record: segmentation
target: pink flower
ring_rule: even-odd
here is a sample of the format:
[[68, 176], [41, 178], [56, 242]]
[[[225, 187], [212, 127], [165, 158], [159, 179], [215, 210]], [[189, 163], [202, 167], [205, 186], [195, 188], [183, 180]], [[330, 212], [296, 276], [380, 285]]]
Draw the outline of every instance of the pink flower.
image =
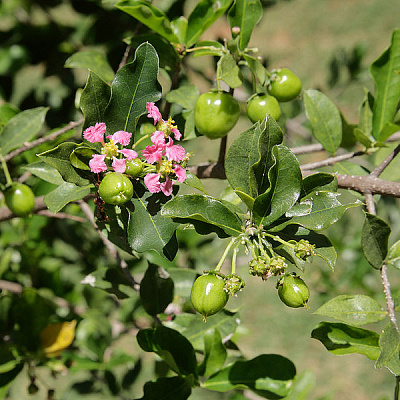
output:
[[111, 135], [107, 136], [107, 138], [112, 139], [115, 144], [122, 144], [120, 145], [125, 146], [129, 145], [132, 135], [133, 134], [125, 131], [118, 131]]
[[182, 146], [178, 145], [173, 145], [173, 141], [169, 136], [169, 141], [165, 148], [165, 152], [167, 157], [169, 161], [174, 161], [178, 162], [183, 160], [185, 157], [185, 150]]
[[166, 176], [166, 181], [161, 183], [160, 186], [160, 187], [162, 191], [166, 196], [170, 196], [172, 192], [172, 188], [173, 184], [172, 180], [171, 180], [167, 177]]
[[185, 181], [187, 177], [186, 170], [179, 165], [177, 164], [175, 165], [174, 166], [174, 172], [176, 176], [178, 181], [182, 183], [183, 182]]
[[136, 151], [129, 149], [120, 149], [122, 150], [118, 150], [118, 152], [124, 155], [128, 161], [132, 160], [138, 157], [138, 155]]
[[162, 120], [162, 116], [157, 106], [152, 102], [147, 102], [146, 104], [146, 108], [149, 114], [146, 116], [149, 118], [153, 118], [154, 120], [154, 125], [156, 125], [158, 121]]
[[161, 191], [160, 184], [159, 180], [161, 176], [161, 174], [157, 173], [148, 173], [144, 178], [144, 182], [150, 193], [157, 193]]
[[164, 148], [165, 146], [165, 135], [163, 131], [155, 131], [152, 135], [151, 140], [154, 144], [160, 148]]
[[89, 162], [89, 166], [92, 172], [95, 173], [99, 173], [107, 170], [107, 166], [105, 162], [106, 154], [95, 154]]
[[126, 160], [124, 159], [118, 159], [115, 157], [113, 157], [113, 160], [112, 167], [115, 172], [124, 173], [126, 169]]
[[155, 162], [161, 161], [163, 149], [155, 145], [152, 146], [147, 146], [142, 152], [142, 154], [145, 158], [147, 162], [151, 164]]
[[174, 134], [175, 141], [176, 140], [180, 140], [182, 136], [182, 135], [178, 129], [179, 128], [174, 127], [171, 129]]
[[99, 142], [104, 143], [104, 134], [106, 130], [106, 126], [105, 123], [97, 123], [93, 126], [91, 126], [86, 129], [83, 133], [83, 138], [92, 143]]

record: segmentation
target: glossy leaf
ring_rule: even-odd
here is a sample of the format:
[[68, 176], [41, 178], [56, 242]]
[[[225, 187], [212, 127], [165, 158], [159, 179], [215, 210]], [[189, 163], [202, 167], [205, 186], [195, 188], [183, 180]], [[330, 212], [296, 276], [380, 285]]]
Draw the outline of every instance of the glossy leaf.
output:
[[28, 165], [23, 168], [28, 171], [34, 175], [45, 181], [56, 185], [60, 185], [64, 182], [59, 172], [53, 167], [43, 162], [37, 162]]
[[376, 362], [375, 367], [380, 368], [385, 367], [390, 370], [391, 373], [397, 376], [400, 376], [400, 335], [391, 321], [390, 323], [385, 326], [380, 337], [379, 344], [381, 351], [380, 355]]
[[144, 396], [137, 400], [168, 400], [172, 399], [177, 400], [184, 400], [188, 399], [191, 394], [191, 386], [186, 380], [181, 377], [175, 377], [160, 378], [153, 382], [149, 382], [145, 383], [143, 390], [144, 390]]
[[94, 72], [90, 71], [85, 88], [83, 90], [80, 99], [80, 106], [85, 118], [83, 129], [85, 129], [90, 126], [94, 126], [98, 122], [104, 122], [104, 111], [110, 99], [111, 93], [111, 86], [108, 84]]
[[175, 43], [179, 43], [179, 39], [175, 34], [167, 15], [157, 8], [145, 1], [131, 0], [125, 0], [117, 2], [116, 7], [122, 11], [130, 15], [169, 41]]
[[168, 272], [170, 275], [174, 283], [174, 295], [180, 297], [184, 297], [189, 298], [190, 296], [192, 287], [194, 282], [198, 275], [196, 271], [192, 269], [186, 268], [168, 268]]
[[388, 224], [383, 220], [375, 215], [365, 212], [365, 218], [362, 230], [361, 245], [365, 257], [372, 267], [376, 269], [380, 269], [388, 253], [388, 241], [391, 230]]
[[348, 161], [344, 161], [335, 164], [334, 169], [335, 172], [346, 175], [356, 175], [360, 176], [364, 175], [368, 175], [369, 173], [365, 168], [358, 164]]
[[296, 370], [294, 364], [288, 359], [282, 356], [274, 354], [264, 354], [247, 361], [236, 361], [231, 365], [223, 369], [204, 382], [204, 387], [210, 390], [221, 392], [225, 392], [234, 389], [248, 389], [260, 391], [262, 394], [266, 394], [284, 397], [288, 394], [291, 386], [296, 375]]
[[178, 331], [188, 339], [196, 350], [204, 350], [204, 344], [203, 337], [206, 332], [210, 330], [218, 329], [223, 340], [224, 341], [234, 333], [239, 323], [238, 314], [224, 310], [216, 314], [208, 317], [207, 318], [207, 323], [204, 323], [202, 316], [199, 314], [189, 314], [185, 313], [177, 315], [174, 320], [167, 322], [167, 326]]
[[252, 72], [256, 77], [259, 81], [261, 85], [265, 85], [267, 81], [268, 77], [266, 69], [260, 61], [254, 57], [250, 56], [247, 54], [243, 54], [243, 57], [247, 63], [248, 66]]
[[186, 47], [189, 48], [194, 45], [203, 33], [228, 9], [232, 2], [232, 0], [203, 0], [198, 2], [196, 6], [192, 12], [189, 16], [185, 42]]
[[285, 398], [285, 400], [308, 400], [310, 397], [310, 391], [315, 387], [316, 383], [316, 379], [314, 374], [312, 370], [306, 370], [300, 374], [296, 375], [292, 386], [289, 393]]
[[359, 107], [358, 114], [359, 119], [358, 128], [371, 140], [373, 140], [372, 132], [373, 130], [372, 124], [373, 112], [372, 112], [374, 100], [370, 92], [364, 89], [364, 97]]
[[26, 110], [19, 113], [9, 120], [0, 133], [0, 155], [4, 156], [13, 150], [21, 146], [25, 143], [36, 137], [40, 130], [42, 129], [48, 109], [44, 107], [38, 107], [36, 108]]
[[309, 194], [313, 192], [320, 191], [325, 191], [336, 192], [338, 187], [337, 180], [334, 175], [327, 173], [319, 172], [309, 175], [303, 179], [302, 183], [302, 187], [301, 198], [303, 198]]
[[302, 182], [302, 176], [299, 164], [297, 159], [291, 151], [285, 145], [276, 145], [272, 150], [272, 156], [274, 160], [274, 165], [269, 169], [268, 173], [269, 187], [266, 192], [258, 196], [255, 200], [253, 207], [253, 214], [257, 225], [267, 226], [276, 220], [292, 207], [296, 202], [300, 195]]
[[400, 98], [400, 76], [398, 72], [400, 69], [400, 30], [394, 30], [392, 36], [391, 44], [375, 62], [370, 66], [370, 72], [375, 84], [376, 92], [373, 110], [373, 135], [378, 141], [383, 141], [382, 130], [387, 122], [393, 122]]
[[196, 194], [195, 194], [177, 196], [164, 205], [161, 212], [161, 216], [172, 218], [187, 218], [200, 221], [209, 224], [214, 225], [223, 230], [227, 235], [238, 236], [242, 231], [240, 218], [236, 214], [231, 211], [219, 200], [209, 196]]
[[187, 170], [186, 174], [186, 178], [184, 182], [184, 184], [190, 187], [198, 190], [205, 194], [206, 194], [206, 191], [203, 184], [199, 178], [191, 172]]
[[383, 319], [387, 316], [387, 312], [383, 310], [377, 302], [369, 296], [363, 295], [340, 295], [330, 300], [315, 311], [315, 314], [334, 318], [342, 322], [350, 324], [354, 326], [362, 326], [366, 324], [377, 322]]
[[147, 313], [153, 316], [163, 312], [168, 305], [172, 302], [174, 294], [174, 283], [166, 270], [156, 265], [150, 263], [140, 284], [140, 296], [142, 304]]
[[147, 352], [154, 352], [164, 360], [172, 370], [181, 375], [190, 375], [197, 376], [197, 368], [195, 352], [192, 346], [188, 340], [178, 332], [173, 329], [160, 325], [153, 329], [148, 329], [140, 330], [137, 335], [137, 340], [140, 347]]
[[239, 47], [242, 51], [246, 48], [250, 40], [251, 35], [256, 24], [261, 20], [263, 13], [263, 9], [260, 0], [235, 0], [234, 5], [230, 9], [228, 15], [228, 20], [231, 28], [236, 27], [240, 27], [240, 32]]
[[133, 133], [135, 131], [138, 118], [146, 112], [146, 102], [155, 102], [160, 99], [161, 95], [160, 86], [157, 81], [158, 69], [158, 56], [153, 46], [148, 43], [144, 43], [137, 48], [133, 62], [127, 64], [118, 71], [111, 85], [111, 97], [104, 114], [104, 121], [107, 126], [107, 133], [111, 134], [119, 130], [123, 130]]
[[209, 376], [221, 370], [224, 364], [227, 357], [227, 351], [224, 345], [223, 346], [221, 335], [218, 329], [211, 329], [206, 331], [203, 337], [204, 341], [204, 357], [203, 361], [199, 366], [199, 375], [204, 376]]
[[355, 327], [341, 323], [336, 323], [322, 322], [311, 332], [311, 337], [318, 340], [333, 354], [342, 355], [356, 353], [364, 355], [373, 360], [377, 360], [380, 354], [379, 341], [379, 335], [375, 332], [361, 328]]
[[175, 257], [177, 246], [175, 232], [178, 224], [173, 222], [171, 218], [165, 218], [160, 214], [161, 207], [170, 199], [162, 193], [153, 194], [147, 191], [142, 187], [138, 185], [134, 187], [134, 198], [132, 199], [133, 209], [129, 208], [129, 220], [127, 228], [128, 238], [129, 244], [133, 250], [142, 253], [150, 250], [154, 250], [171, 260]]
[[272, 156], [272, 146], [282, 143], [283, 135], [279, 126], [272, 118], [268, 118], [262, 122], [254, 124], [251, 128], [239, 135], [229, 148], [226, 157], [225, 164], [226, 176], [231, 186], [248, 207], [252, 208], [254, 200], [258, 194], [264, 193], [268, 187], [268, 170], [274, 164], [274, 160]]
[[230, 53], [226, 53], [219, 60], [217, 64], [217, 78], [216, 76], [217, 81], [223, 80], [230, 88], [236, 88], [242, 86], [242, 75], [240, 70], [233, 57]]
[[168, 92], [166, 96], [166, 100], [171, 103], [175, 103], [181, 106], [185, 110], [194, 110], [197, 99], [200, 93], [195, 85], [189, 85], [185, 86], [181, 86], [177, 89]]
[[114, 72], [107, 60], [107, 57], [103, 53], [96, 51], [82, 51], [73, 54], [66, 60], [64, 66], [67, 68], [80, 68], [87, 69], [92, 71], [102, 79], [107, 82], [113, 81], [114, 76]]
[[86, 196], [90, 194], [91, 188], [93, 188], [93, 185], [82, 186], [78, 186], [72, 183], [64, 182], [55, 189], [44, 196], [44, 202], [48, 208], [51, 212], [56, 213], [62, 209], [69, 203], [73, 201], [77, 201], [82, 199]]
[[335, 104], [323, 93], [317, 90], [310, 89], [303, 92], [305, 111], [312, 128], [313, 134], [318, 141], [323, 145], [324, 149], [333, 154], [335, 154], [340, 145], [342, 138], [342, 125], [340, 113]]
[[94, 154], [98, 154], [97, 153], [93, 148], [81, 144], [77, 148], [73, 150], [70, 156], [70, 161], [73, 167], [84, 170], [90, 171], [89, 162]]
[[66, 142], [61, 144], [55, 148], [42, 153], [38, 155], [40, 159], [49, 165], [53, 167], [59, 172], [62, 177], [64, 181], [81, 186], [87, 186], [90, 182], [86, 179], [81, 177], [74, 168], [71, 164], [70, 160], [70, 156], [73, 151], [80, 146], [75, 143], [70, 142]]
[[302, 199], [303, 202], [307, 200], [312, 201], [312, 208], [309, 214], [302, 216], [294, 217], [283, 223], [270, 229], [272, 231], [276, 232], [291, 224], [297, 224], [311, 230], [315, 230], [317, 231], [325, 229], [339, 220], [347, 209], [359, 206], [362, 204], [358, 200], [353, 203], [343, 205], [338, 199], [341, 194], [323, 191], [318, 191], [310, 194]]
[[387, 265], [392, 266], [398, 269], [400, 269], [400, 240], [396, 242], [390, 247], [390, 248], [385, 261]]

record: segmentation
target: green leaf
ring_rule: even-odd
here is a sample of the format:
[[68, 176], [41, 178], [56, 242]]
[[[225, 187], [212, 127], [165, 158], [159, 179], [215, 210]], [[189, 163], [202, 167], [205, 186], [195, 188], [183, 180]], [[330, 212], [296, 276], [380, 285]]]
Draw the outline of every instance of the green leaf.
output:
[[175, 257], [177, 246], [175, 232], [178, 224], [173, 222], [171, 218], [165, 218], [160, 214], [161, 207], [170, 199], [162, 193], [153, 194], [144, 189], [140, 184], [134, 186], [134, 198], [132, 198], [133, 208], [129, 207], [129, 220], [127, 228], [128, 238], [129, 244], [133, 250], [142, 253], [150, 250], [154, 250], [171, 260]]
[[92, 158], [93, 155], [98, 153], [92, 148], [81, 144], [77, 147], [77, 148], [73, 150], [70, 156], [70, 161], [73, 167], [84, 170], [90, 171], [89, 162]]
[[144, 396], [137, 400], [168, 400], [172, 399], [177, 400], [184, 400], [188, 399], [191, 394], [192, 389], [190, 385], [184, 378], [177, 376], [174, 377], [162, 378], [157, 379], [155, 382], [146, 382], [143, 388]]
[[305, 111], [312, 128], [315, 138], [323, 145], [324, 149], [333, 154], [335, 154], [340, 145], [342, 138], [342, 123], [340, 113], [335, 104], [324, 94], [317, 90], [310, 89], [303, 92]]
[[90, 71], [85, 88], [83, 89], [80, 100], [80, 106], [85, 118], [83, 129], [85, 129], [90, 126], [94, 126], [98, 122], [104, 122], [104, 111], [110, 99], [111, 93], [111, 87], [93, 71]]
[[199, 366], [199, 375], [204, 376], [209, 376], [221, 370], [224, 364], [227, 357], [227, 351], [224, 345], [223, 346], [221, 335], [218, 329], [211, 329], [206, 331], [203, 337], [204, 341], [204, 357], [203, 361]]
[[193, 314], [183, 313], [176, 316], [173, 320], [166, 323], [167, 326], [178, 331], [188, 339], [196, 350], [204, 351], [204, 344], [203, 337], [207, 331], [217, 329], [220, 333], [222, 338], [225, 339], [229, 338], [236, 330], [239, 323], [238, 314], [224, 310], [216, 314], [208, 317], [205, 324], [202, 317], [200, 314]]
[[181, 375], [190, 375], [197, 376], [197, 366], [195, 353], [193, 348], [189, 341], [182, 335], [173, 329], [160, 325], [153, 329], [145, 329], [139, 331], [136, 338], [140, 347], [147, 352], [154, 352], [164, 360], [172, 370]]
[[268, 75], [266, 70], [262, 63], [257, 59], [254, 57], [250, 56], [247, 54], [243, 54], [243, 57], [247, 63], [248, 66], [252, 72], [256, 77], [259, 81], [263, 87], [266, 83], [268, 79]]
[[369, 139], [373, 141], [373, 137], [372, 134], [373, 130], [372, 123], [373, 114], [372, 109], [373, 109], [374, 99], [370, 92], [364, 89], [364, 97], [359, 107], [358, 114], [359, 120], [358, 127]]
[[345, 161], [337, 163], [334, 166], [334, 172], [336, 172], [340, 174], [349, 175], [357, 175], [359, 176], [368, 175], [369, 173], [365, 168], [358, 164], [348, 161]]
[[38, 155], [44, 162], [53, 167], [59, 172], [62, 177], [64, 181], [81, 186], [86, 186], [90, 183], [88, 180], [80, 176], [74, 168], [71, 163], [70, 158], [71, 153], [80, 146], [78, 144], [70, 142], [66, 142], [61, 144], [55, 148], [42, 153]]
[[189, 298], [190, 296], [192, 287], [194, 282], [198, 275], [196, 271], [192, 269], [180, 268], [168, 268], [168, 272], [170, 275], [174, 283], [174, 295], [178, 297], [184, 297]]
[[263, 13], [263, 9], [260, 0], [236, 0], [233, 5], [230, 9], [228, 13], [228, 20], [231, 28], [236, 27], [240, 27], [239, 42], [239, 46], [240, 50], [244, 50], [247, 46], [250, 40], [251, 35], [256, 24], [261, 20]]
[[289, 149], [283, 145], [275, 145], [272, 151], [272, 156], [275, 162], [268, 172], [269, 187], [266, 192], [258, 196], [255, 200], [253, 207], [253, 214], [257, 225], [267, 226], [276, 220], [292, 207], [296, 202], [300, 195], [302, 182], [302, 176], [299, 164], [297, 159]]
[[185, 178], [184, 184], [192, 188], [194, 188], [206, 194], [206, 191], [203, 184], [199, 178], [191, 172], [189, 171], [187, 171], [186, 176], [186, 180]]
[[23, 167], [28, 171], [34, 175], [45, 181], [56, 185], [60, 185], [64, 182], [59, 172], [53, 167], [43, 162], [36, 162]]
[[387, 312], [383, 310], [375, 300], [368, 296], [364, 295], [340, 295], [330, 300], [315, 311], [315, 314], [334, 318], [342, 322], [350, 324], [354, 326], [362, 326], [366, 324], [377, 322], [383, 319], [387, 316]]
[[114, 72], [107, 60], [107, 57], [103, 53], [96, 51], [83, 51], [75, 53], [66, 60], [64, 66], [67, 68], [79, 68], [88, 69], [92, 71], [102, 79], [107, 82], [113, 81], [114, 76]]
[[241, 86], [243, 80], [241, 72], [233, 57], [230, 53], [225, 53], [219, 60], [217, 64], [217, 75], [216, 77], [217, 81], [223, 80], [228, 86], [232, 88], [236, 88]]
[[358, 200], [353, 203], [343, 205], [338, 199], [340, 195], [339, 193], [335, 193], [324, 191], [319, 191], [311, 193], [302, 199], [302, 203], [308, 200], [312, 202], [312, 208], [309, 214], [302, 216], [294, 217], [287, 221], [275, 227], [269, 229], [270, 231], [277, 232], [287, 225], [293, 224], [297, 224], [311, 230], [317, 230], [317, 231], [325, 229], [339, 220], [347, 209], [354, 207], [360, 206], [362, 203]]
[[184, 43], [186, 36], [188, 21], [184, 16], [180, 16], [180, 17], [175, 18], [171, 21], [171, 25], [174, 32], [178, 39], [179, 43]]
[[397, 73], [400, 69], [400, 30], [394, 30], [392, 36], [391, 44], [375, 62], [370, 66], [370, 72], [375, 84], [376, 92], [373, 110], [373, 136], [379, 141], [383, 141], [382, 130], [387, 122], [393, 122], [397, 109], [400, 98], [400, 75]]
[[187, 218], [196, 220], [210, 224], [222, 229], [230, 236], [238, 236], [242, 231], [242, 223], [239, 217], [231, 211], [219, 200], [206, 195], [195, 194], [177, 196], [164, 205], [161, 212], [161, 216], [172, 218]]
[[153, 316], [163, 312], [168, 305], [172, 302], [174, 295], [174, 283], [166, 270], [156, 265], [150, 263], [140, 284], [140, 296], [142, 304], [147, 313]]
[[288, 359], [282, 356], [274, 354], [264, 354], [247, 361], [238, 361], [220, 371], [205, 382], [203, 386], [210, 390], [221, 392], [225, 392], [234, 389], [248, 389], [260, 391], [263, 395], [268, 395], [284, 397], [288, 394], [291, 386], [296, 375], [296, 370], [294, 364]]
[[203, 0], [198, 2], [188, 19], [188, 25], [186, 33], [185, 46], [189, 48], [194, 45], [203, 33], [229, 8], [233, 0]]
[[179, 39], [175, 34], [167, 15], [157, 8], [145, 1], [131, 0], [118, 1], [115, 6], [119, 9], [133, 17], [169, 41], [175, 43], [179, 43]]
[[361, 242], [363, 254], [372, 267], [376, 269], [380, 269], [388, 253], [388, 241], [391, 230], [388, 224], [383, 220], [375, 215], [365, 212], [365, 218], [362, 230], [362, 235]]
[[302, 183], [302, 187], [301, 198], [305, 197], [309, 194], [313, 192], [320, 191], [325, 191], [336, 192], [338, 187], [337, 179], [333, 175], [328, 173], [319, 172], [308, 176], [303, 179]]
[[82, 199], [86, 196], [90, 194], [91, 188], [93, 188], [93, 185], [82, 186], [78, 186], [72, 183], [64, 182], [59, 186], [55, 189], [44, 196], [44, 202], [50, 211], [54, 213], [57, 213], [69, 203], [73, 201], [77, 201]]
[[186, 86], [181, 86], [177, 89], [170, 91], [166, 96], [166, 100], [171, 103], [175, 103], [181, 106], [185, 110], [194, 110], [196, 102], [199, 96], [200, 92], [195, 85], [184, 85]]
[[400, 336], [396, 328], [392, 322], [388, 323], [383, 330], [379, 340], [379, 344], [381, 351], [380, 355], [376, 362], [375, 367], [379, 369], [380, 368], [385, 367], [390, 370], [391, 373], [397, 376], [400, 376]]
[[361, 328], [355, 327], [341, 323], [320, 322], [317, 326], [311, 333], [311, 337], [318, 340], [333, 354], [342, 355], [356, 353], [364, 355], [373, 360], [377, 360], [380, 354], [379, 343], [379, 335], [375, 332]]
[[13, 150], [22, 146], [26, 142], [28, 142], [36, 136], [42, 128], [44, 123], [48, 108], [42, 107], [38, 107], [32, 109], [26, 110], [19, 113], [9, 120], [0, 133], [0, 155], [4, 156]]
[[283, 142], [283, 134], [278, 124], [272, 118], [268, 118], [262, 122], [254, 124], [251, 128], [240, 134], [232, 144], [228, 150], [225, 162], [225, 167], [227, 179], [234, 190], [251, 210], [254, 200], [258, 194], [264, 193], [267, 189], [269, 183], [267, 174], [269, 169], [275, 162], [272, 156], [272, 147]]
[[21, 363], [11, 370], [7, 372], [3, 373], [0, 374], [0, 399], [6, 398], [7, 393], [10, 385], [23, 369], [25, 363]]
[[310, 391], [315, 387], [316, 383], [316, 379], [314, 374], [312, 370], [306, 370], [300, 374], [296, 375], [292, 386], [289, 393], [285, 398], [285, 400], [306, 400], [310, 398]]
[[392, 266], [398, 269], [400, 269], [400, 240], [396, 242], [390, 247], [390, 248], [385, 261], [388, 266]]
[[132, 133], [135, 132], [137, 121], [140, 116], [146, 112], [146, 102], [155, 102], [160, 99], [161, 95], [160, 86], [157, 81], [158, 69], [158, 56], [153, 46], [148, 43], [144, 43], [136, 50], [134, 60], [120, 69], [116, 75], [111, 85], [111, 97], [104, 114], [104, 121], [107, 126], [107, 132], [112, 134], [116, 131], [121, 130], [127, 131]]

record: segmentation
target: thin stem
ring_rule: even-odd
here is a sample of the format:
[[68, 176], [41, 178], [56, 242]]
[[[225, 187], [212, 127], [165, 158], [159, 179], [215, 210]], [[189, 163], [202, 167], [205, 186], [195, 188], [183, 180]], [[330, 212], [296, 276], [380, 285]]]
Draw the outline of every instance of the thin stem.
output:
[[395, 308], [394, 301], [392, 296], [390, 283], [388, 277], [387, 271], [387, 267], [385, 263], [383, 263], [381, 268], [380, 270], [381, 274], [381, 278], [384, 289], [384, 291], [386, 302], [388, 314], [391, 321], [395, 327], [398, 333], [400, 333], [399, 326], [398, 328], [395, 312]]
[[279, 237], [280, 236], [274, 235], [269, 234], [265, 232], [262, 234], [271, 238], [276, 241], [288, 246], [294, 249], [296, 248], [296, 246], [292, 244], [287, 242]]
[[12, 184], [12, 180], [8, 169], [7, 164], [3, 156], [0, 155], [0, 158], [2, 166], [6, 179], [7, 185], [11, 185]]
[[141, 138], [132, 145], [132, 149], [135, 149], [137, 145], [144, 141], [145, 140], [152, 136], [152, 133], [148, 133], [150, 134], [147, 134]]
[[236, 242], [236, 238], [232, 238], [232, 239], [226, 248], [217, 265], [215, 268], [215, 271], [218, 272], [220, 271], [223, 264], [231, 248], [235, 243]]
[[227, 136], [225, 136], [221, 139], [220, 146], [218, 160], [217, 159], [217, 164], [222, 165], [224, 165], [225, 158], [227, 146]]
[[355, 157], [364, 155], [366, 153], [362, 151], [358, 151], [356, 152], [348, 153], [341, 155], [324, 159], [324, 160], [306, 164], [301, 165], [301, 169], [304, 170], [309, 170], [322, 167], [325, 166], [333, 165], [341, 161], [347, 160]]
[[232, 274], [236, 274], [236, 266], [237, 258], [237, 254], [239, 250], [238, 247], [235, 247], [234, 251], [233, 249], [232, 266]]
[[399, 144], [379, 166], [374, 169], [370, 174], [370, 176], [379, 177], [386, 168], [397, 155], [400, 151], [400, 144]]

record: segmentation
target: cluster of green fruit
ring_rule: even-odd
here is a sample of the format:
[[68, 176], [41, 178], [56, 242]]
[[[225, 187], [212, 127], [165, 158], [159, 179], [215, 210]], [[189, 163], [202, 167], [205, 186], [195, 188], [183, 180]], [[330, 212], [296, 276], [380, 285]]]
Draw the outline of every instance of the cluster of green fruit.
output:
[[[239, 119], [240, 108], [238, 103], [229, 92], [219, 91], [210, 91], [199, 96], [195, 106], [194, 115], [196, 128], [199, 133], [211, 139], [217, 139], [225, 136], [235, 125]], [[290, 70], [286, 68], [282, 68], [272, 72], [267, 87], [268, 93], [259, 93], [255, 94], [248, 99], [247, 110], [247, 114], [250, 120], [254, 123], [265, 118], [269, 115], [276, 120], [280, 119], [281, 113], [279, 102], [287, 102], [296, 98], [299, 94], [302, 87], [301, 80]]]

